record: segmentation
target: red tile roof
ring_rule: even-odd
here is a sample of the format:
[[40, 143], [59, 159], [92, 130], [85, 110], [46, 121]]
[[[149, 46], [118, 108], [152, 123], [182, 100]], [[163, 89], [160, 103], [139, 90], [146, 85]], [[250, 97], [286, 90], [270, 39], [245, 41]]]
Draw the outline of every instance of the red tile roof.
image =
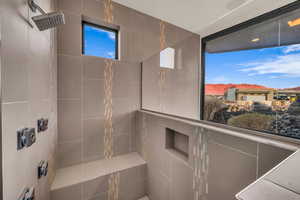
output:
[[205, 87], [205, 94], [208, 95], [219, 95], [223, 96], [226, 91], [230, 88], [245, 89], [270, 89], [264, 86], [252, 84], [206, 84]]

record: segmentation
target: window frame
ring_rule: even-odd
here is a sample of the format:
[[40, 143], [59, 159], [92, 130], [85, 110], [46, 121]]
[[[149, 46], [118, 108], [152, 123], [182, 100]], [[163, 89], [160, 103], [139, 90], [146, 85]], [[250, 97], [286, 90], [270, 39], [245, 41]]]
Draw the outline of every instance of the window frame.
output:
[[112, 28], [104, 25], [100, 25], [95, 23], [89, 22], [85, 20], [82, 20], [81, 24], [82, 24], [82, 43], [82, 55], [90, 56], [85, 54], [85, 34], [84, 27], [85, 25], [90, 26], [107, 31], [114, 33], [115, 33], [116, 38], [115, 43], [115, 57], [113, 58], [108, 58], [97, 56], [95, 57], [98, 57], [106, 59], [110, 59], [119, 60], [119, 30], [117, 29]]
[[[200, 86], [200, 120], [202, 120], [206, 121], [208, 120], [204, 120], [204, 116], [205, 96], [205, 55], [206, 43], [210, 41], [226, 35], [228, 35], [241, 30], [245, 29], [249, 27], [277, 17], [282, 15], [293, 11], [300, 8], [300, 1], [296, 1], [282, 7], [266, 13], [231, 27], [212, 34], [205, 37], [201, 39], [201, 53]], [[208, 121], [215, 124], [220, 124], [220, 123]], [[226, 126], [232, 127], [233, 126], [225, 125]]]

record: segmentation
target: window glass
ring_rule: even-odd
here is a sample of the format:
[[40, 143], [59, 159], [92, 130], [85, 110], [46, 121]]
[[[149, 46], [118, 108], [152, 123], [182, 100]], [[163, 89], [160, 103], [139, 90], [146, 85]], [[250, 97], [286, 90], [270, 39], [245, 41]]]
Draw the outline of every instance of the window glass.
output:
[[268, 133], [291, 137], [300, 139], [300, 29], [300, 9], [272, 18], [240, 30], [213, 39], [205, 42], [205, 97], [203, 111], [203, 119], [232, 126], [261, 131]]
[[118, 54], [117, 56], [118, 48], [118, 40], [117, 42], [118, 32], [115, 30], [99, 26], [93, 25], [87, 23], [83, 23], [83, 54], [86, 55], [95, 56], [112, 59], [118, 59]]

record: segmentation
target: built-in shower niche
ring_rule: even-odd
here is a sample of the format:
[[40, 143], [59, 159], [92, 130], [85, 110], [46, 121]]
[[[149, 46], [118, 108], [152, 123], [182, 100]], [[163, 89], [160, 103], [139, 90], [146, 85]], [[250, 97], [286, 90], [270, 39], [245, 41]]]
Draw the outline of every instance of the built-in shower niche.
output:
[[189, 136], [169, 128], [166, 128], [166, 143], [165, 148], [168, 150], [176, 156], [185, 161], [188, 161], [189, 155]]

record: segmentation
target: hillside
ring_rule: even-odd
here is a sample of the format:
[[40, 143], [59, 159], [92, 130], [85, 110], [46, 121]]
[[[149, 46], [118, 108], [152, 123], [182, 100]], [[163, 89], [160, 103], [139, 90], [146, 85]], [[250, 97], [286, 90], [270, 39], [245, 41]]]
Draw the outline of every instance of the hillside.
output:
[[300, 87], [295, 87], [293, 88], [286, 88], [282, 90], [296, 90], [300, 91]]
[[[253, 84], [206, 84], [205, 87], [205, 94], [208, 95], [224, 95], [224, 94], [229, 88], [246, 89], [268, 89], [267, 87], [259, 85]], [[300, 86], [299, 89], [300, 91]]]

